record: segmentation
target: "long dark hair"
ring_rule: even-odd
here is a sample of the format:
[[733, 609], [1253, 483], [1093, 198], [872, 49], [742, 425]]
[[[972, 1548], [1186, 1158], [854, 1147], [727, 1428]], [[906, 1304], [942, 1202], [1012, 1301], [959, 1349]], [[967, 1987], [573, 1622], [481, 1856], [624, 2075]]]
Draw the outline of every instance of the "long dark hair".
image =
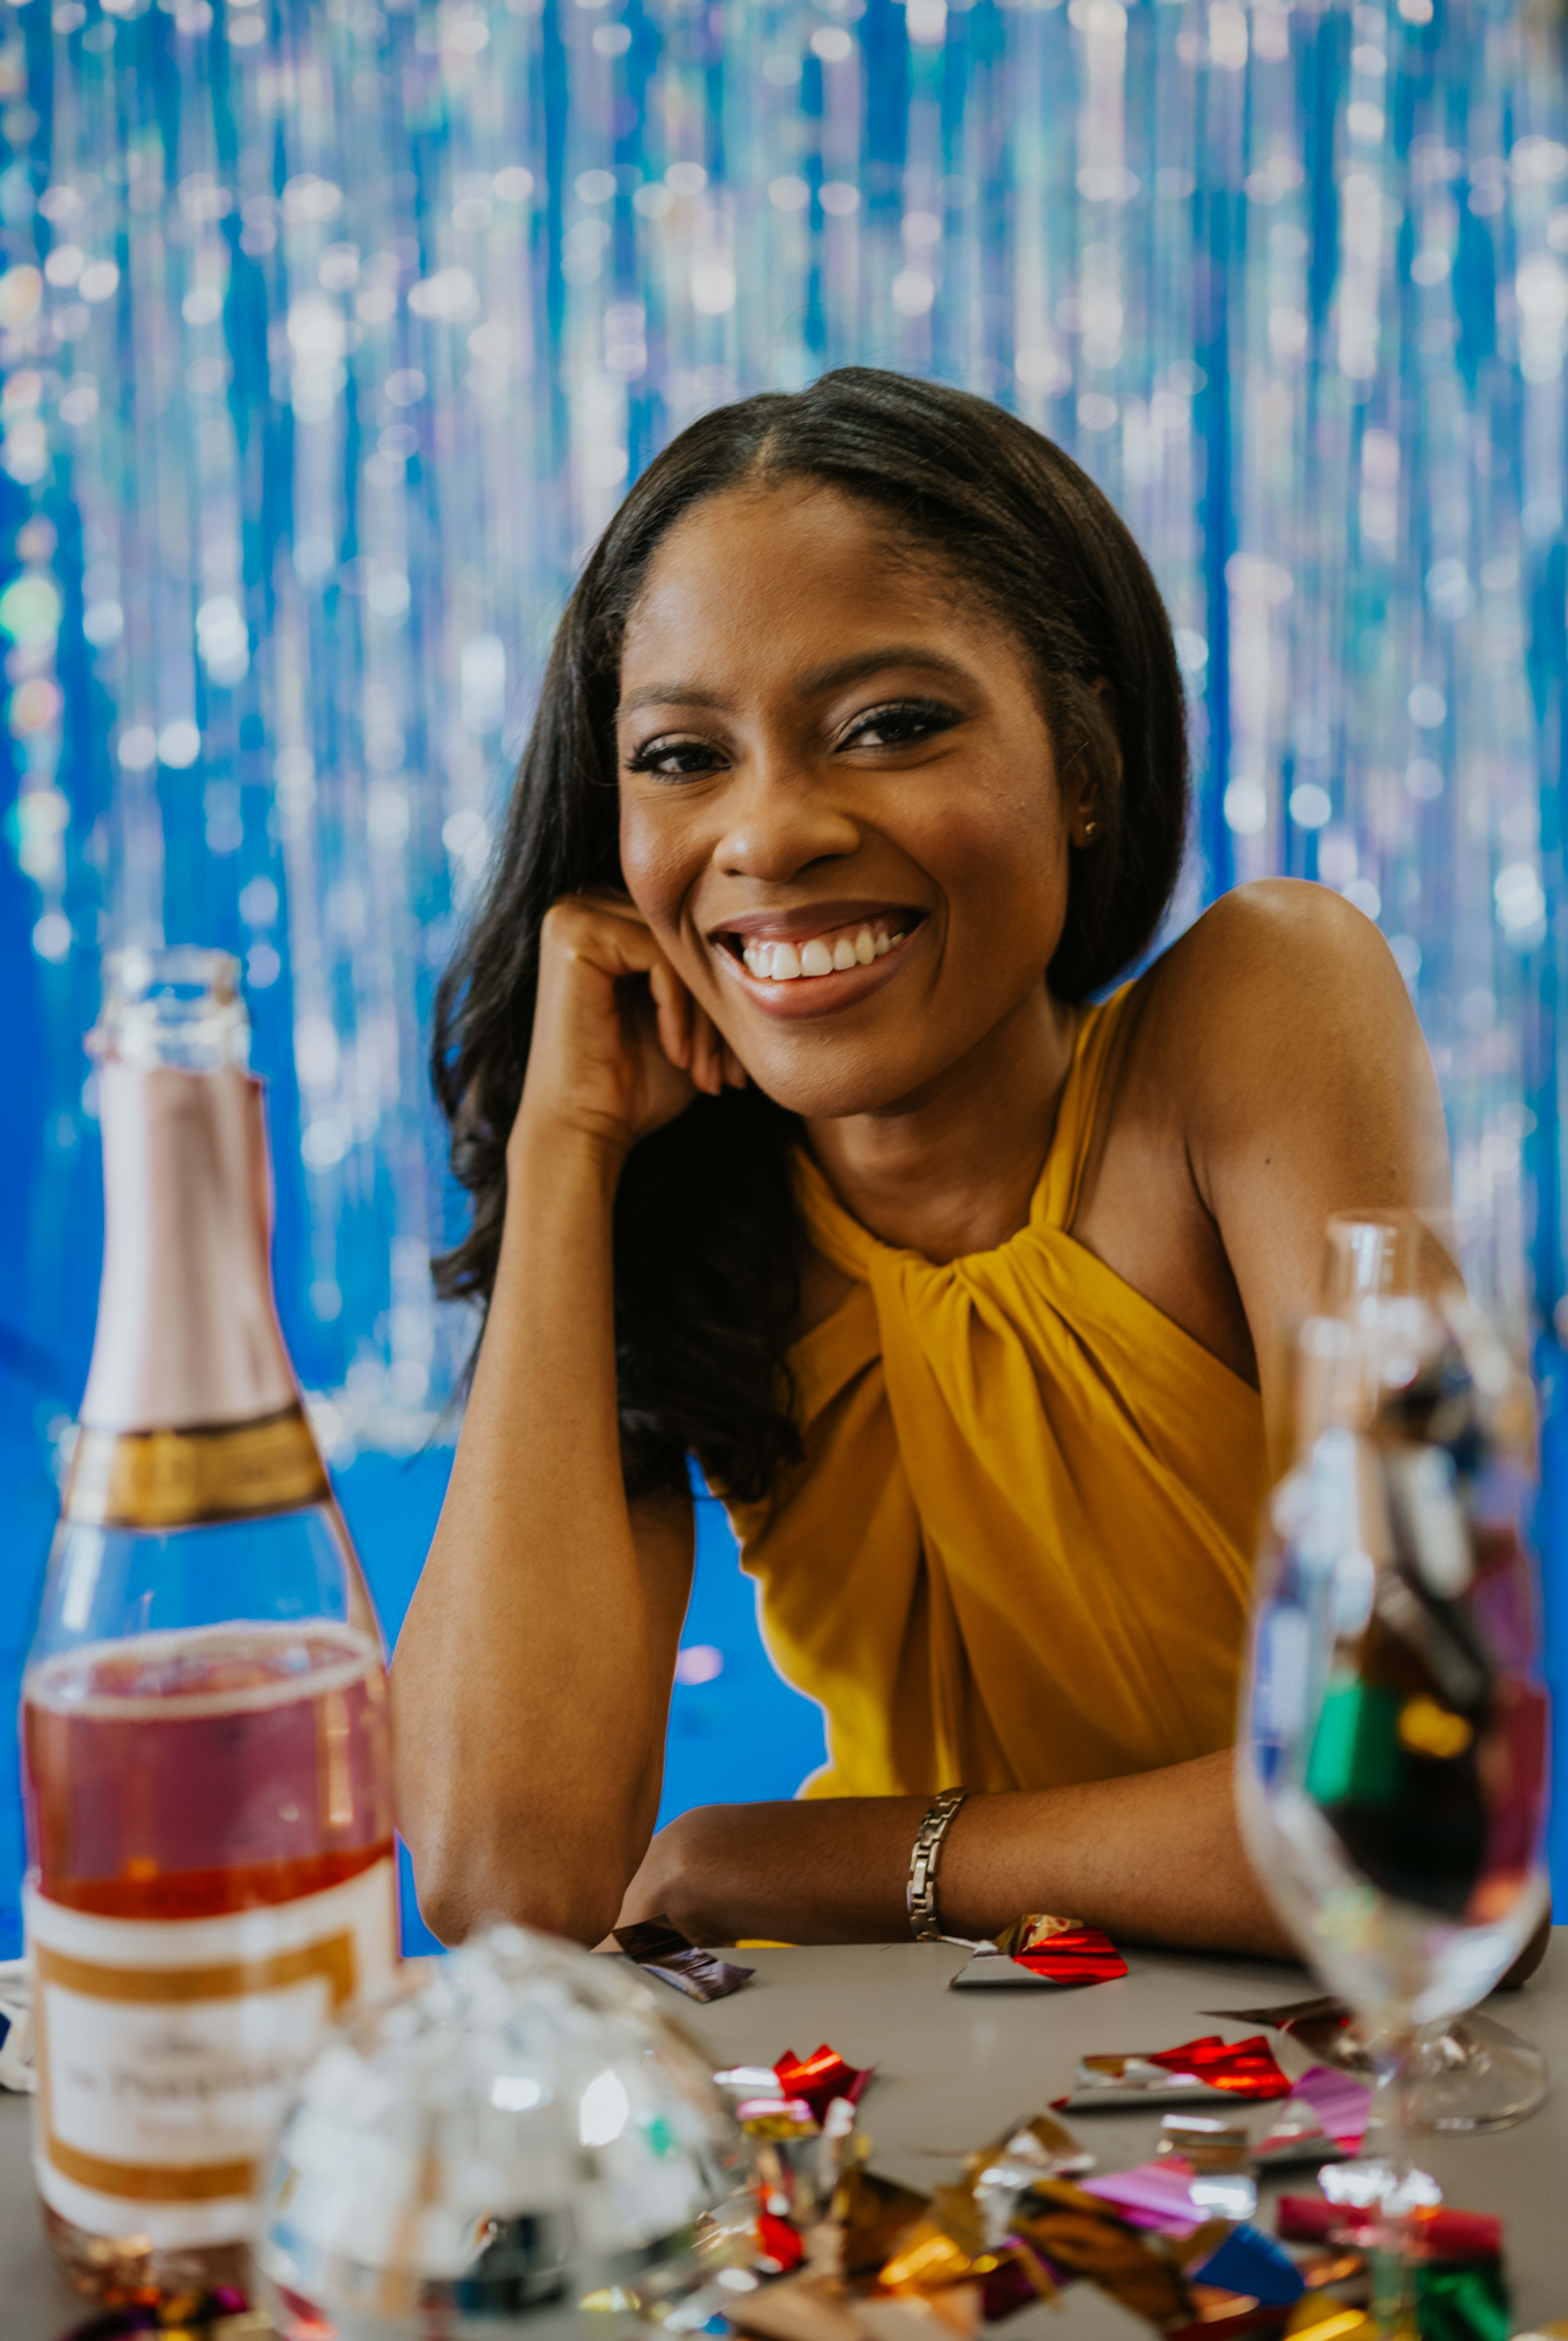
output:
[[[641, 474], [592, 553], [559, 628], [484, 897], [438, 992], [433, 1044], [434, 1088], [451, 1126], [453, 1172], [474, 1199], [469, 1235], [433, 1266], [441, 1294], [490, 1299], [506, 1202], [505, 1148], [521, 1094], [532, 1021], [541, 920], [555, 899], [591, 885], [620, 885], [614, 724], [622, 632], [658, 544], [696, 502], [744, 482], [817, 480], [880, 509], [996, 613], [1030, 656], [1058, 753], [1080, 755], [1096, 783], [1097, 839], [1073, 856], [1065, 930], [1047, 972], [1055, 994], [1074, 1002], [1102, 988], [1148, 946], [1168, 901], [1183, 852], [1187, 782], [1183, 695], [1167, 618], [1147, 565], [1107, 497], [1060, 449], [1017, 418], [973, 394], [891, 374], [851, 367], [793, 394], [763, 393], [708, 413], [679, 436]], [[620, 1180], [614, 1220], [614, 1287], [621, 1445], [630, 1493], [683, 1485], [690, 1452], [727, 1494], [759, 1500], [799, 1451], [785, 1359], [799, 1317], [800, 1239], [788, 1163], [796, 1121], [754, 1087], [699, 1100], [632, 1151]]]

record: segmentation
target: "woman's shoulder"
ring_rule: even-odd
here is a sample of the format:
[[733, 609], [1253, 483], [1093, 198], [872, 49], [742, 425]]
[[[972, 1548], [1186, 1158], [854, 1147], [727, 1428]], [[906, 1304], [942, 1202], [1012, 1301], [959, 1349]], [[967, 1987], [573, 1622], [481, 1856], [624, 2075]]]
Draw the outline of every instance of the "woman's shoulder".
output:
[[1293, 981], [1308, 969], [1326, 975], [1336, 965], [1353, 963], [1364, 971], [1384, 968], [1403, 992], [1403, 981], [1383, 934], [1372, 920], [1329, 887], [1305, 880], [1272, 876], [1238, 884], [1212, 902], [1167, 948], [1138, 981], [1156, 990], [1221, 976], [1255, 978], [1273, 972]]
[[1234, 890], [1202, 915], [1130, 989], [1117, 1034], [1107, 1110], [1101, 1114], [1075, 1234], [1119, 1274], [1248, 1380], [1255, 1372], [1249, 1305], [1272, 1323], [1281, 1303], [1310, 1290], [1325, 1216], [1355, 1204], [1438, 1200], [1445, 1182], [1446, 1140], [1434, 1073], [1399, 969], [1374, 922], [1324, 887], [1270, 880]]
[[1295, 1123], [1325, 1106], [1339, 1114], [1370, 1090], [1393, 1108], [1435, 1101], [1435, 1079], [1404, 981], [1383, 934], [1363, 912], [1325, 886], [1299, 880], [1268, 879], [1238, 886], [1212, 904], [1136, 981], [1126, 1064], [1126, 1082], [1148, 1095], [1152, 1088], [1192, 1136], [1206, 1131], [1234, 1134]]
[[1265, 1063], [1305, 1041], [1328, 1046], [1355, 1037], [1349, 1026], [1393, 1022], [1414, 1031], [1416, 1021], [1403, 978], [1382, 931], [1363, 912], [1327, 887], [1300, 879], [1272, 878], [1239, 884], [1209, 906], [1136, 981], [1134, 1005], [1139, 1035], [1158, 1037], [1162, 1056], [1190, 1060], [1195, 1068], [1223, 1059], [1227, 1081], [1238, 1071], [1234, 1051], [1255, 1043]]

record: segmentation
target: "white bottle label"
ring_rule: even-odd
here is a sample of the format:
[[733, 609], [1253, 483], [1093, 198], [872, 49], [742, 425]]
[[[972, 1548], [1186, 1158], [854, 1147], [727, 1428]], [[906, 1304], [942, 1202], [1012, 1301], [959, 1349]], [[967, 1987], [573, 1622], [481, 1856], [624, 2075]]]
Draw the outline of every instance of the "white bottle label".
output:
[[62, 1906], [28, 1888], [25, 1905], [33, 1973], [38, 2087], [35, 2103], [35, 2164], [40, 2192], [52, 2209], [92, 2235], [145, 2236], [155, 2248], [231, 2241], [250, 2233], [256, 2176], [297, 2081], [330, 2024], [355, 2000], [391, 1979], [396, 1957], [396, 1871], [390, 1857], [342, 1885], [286, 1903], [194, 1920], [153, 1921], [99, 1918]]

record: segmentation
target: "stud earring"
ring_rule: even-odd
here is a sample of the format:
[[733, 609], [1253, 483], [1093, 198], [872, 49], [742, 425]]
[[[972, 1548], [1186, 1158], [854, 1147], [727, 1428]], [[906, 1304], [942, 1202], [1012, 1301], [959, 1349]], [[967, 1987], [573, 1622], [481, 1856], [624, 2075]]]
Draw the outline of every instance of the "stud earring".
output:
[[1086, 844], [1094, 837], [1097, 831], [1099, 824], [1096, 820], [1092, 819], [1085, 822], [1083, 829], [1083, 840]]

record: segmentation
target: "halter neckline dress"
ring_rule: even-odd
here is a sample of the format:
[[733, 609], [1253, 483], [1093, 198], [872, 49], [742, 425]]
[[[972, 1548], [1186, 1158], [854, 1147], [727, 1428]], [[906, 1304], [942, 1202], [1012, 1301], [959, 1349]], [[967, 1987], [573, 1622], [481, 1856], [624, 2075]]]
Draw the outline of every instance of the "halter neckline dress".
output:
[[824, 1708], [829, 1759], [802, 1793], [825, 1796], [1047, 1788], [1165, 1767], [1232, 1744], [1257, 1512], [1265, 1477], [1259, 1395], [1069, 1234], [1129, 986], [1082, 1017], [1052, 1139], [1024, 1227], [999, 1247], [940, 1264], [880, 1241], [845, 1210], [809, 1157], [797, 1158], [797, 1192], [810, 1240], [854, 1288], [790, 1352], [805, 1455], [772, 1506], [729, 1506], [746, 1570], [758, 1579], [763, 1637], [782, 1676]]

